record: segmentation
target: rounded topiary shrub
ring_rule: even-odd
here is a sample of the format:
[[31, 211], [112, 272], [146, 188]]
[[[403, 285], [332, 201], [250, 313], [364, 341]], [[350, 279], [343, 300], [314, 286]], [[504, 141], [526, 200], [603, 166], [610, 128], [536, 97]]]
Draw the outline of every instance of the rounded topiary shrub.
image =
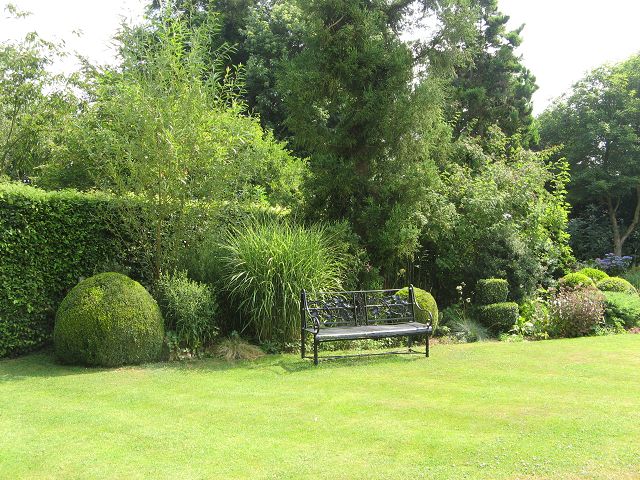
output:
[[559, 283], [564, 287], [574, 288], [575, 287], [582, 287], [595, 286], [595, 282], [588, 276], [584, 274], [578, 272], [574, 272], [566, 275], [559, 280]]
[[477, 305], [486, 305], [506, 302], [509, 291], [509, 286], [507, 280], [495, 278], [491, 278], [478, 280], [476, 285], [475, 298]]
[[605, 272], [601, 270], [594, 268], [584, 268], [575, 273], [578, 273], [584, 275], [590, 278], [594, 282], [598, 282], [604, 279], [609, 278], [609, 275]]
[[84, 280], [74, 287], [62, 302], [57, 312], [54, 330], [54, 342], [56, 357], [63, 363], [81, 364], [91, 366], [104, 366], [108, 367], [140, 363], [157, 360], [161, 353], [164, 335], [164, 327], [162, 317], [157, 303], [142, 285], [124, 275], [117, 273], [103, 273]]
[[638, 293], [634, 286], [631, 283], [624, 279], [619, 277], [610, 277], [597, 282], [597, 288], [602, 291], [617, 292], [625, 293], [634, 295]]
[[[422, 323], [428, 323], [432, 321], [433, 330], [437, 328], [439, 316], [438, 307], [435, 298], [428, 292], [419, 288], [414, 287], [413, 289], [416, 303], [421, 307], [414, 310], [416, 321]], [[404, 298], [408, 298], [409, 294], [408, 286], [396, 292], [398, 296]], [[428, 316], [430, 311], [433, 320]]]
[[513, 302], [500, 302], [492, 304], [478, 307], [477, 312], [480, 323], [487, 327], [494, 333], [501, 333], [508, 332], [518, 320], [519, 316], [519, 308], [517, 303]]

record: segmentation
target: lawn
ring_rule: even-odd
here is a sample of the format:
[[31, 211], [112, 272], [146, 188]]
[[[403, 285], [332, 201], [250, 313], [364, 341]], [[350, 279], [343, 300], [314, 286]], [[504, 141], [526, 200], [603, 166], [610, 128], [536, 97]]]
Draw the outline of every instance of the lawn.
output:
[[186, 364], [160, 364], [109, 370], [57, 366], [47, 352], [0, 362], [0, 479], [79, 478], [170, 479], [306, 479], [396, 479], [419, 478], [456, 479], [640, 479], [640, 334], [618, 336], [512, 344], [494, 343], [433, 346], [431, 359], [403, 356], [323, 362], [318, 368], [293, 356], [270, 356], [253, 363], [226, 364], [212, 359]]

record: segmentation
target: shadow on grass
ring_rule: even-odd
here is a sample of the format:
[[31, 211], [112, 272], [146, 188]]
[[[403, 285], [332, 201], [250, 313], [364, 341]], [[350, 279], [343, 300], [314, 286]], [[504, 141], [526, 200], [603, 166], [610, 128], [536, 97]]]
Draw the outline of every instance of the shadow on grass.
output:
[[[227, 361], [211, 358], [180, 362], [161, 362], [136, 366], [125, 366], [117, 368], [105, 368], [63, 365], [56, 362], [52, 349], [46, 349], [35, 353], [17, 358], [0, 360], [0, 383], [24, 380], [30, 378], [47, 378], [76, 375], [89, 375], [139, 369], [152, 370], [166, 370], [210, 373], [238, 370], [264, 370], [272, 373], [291, 374], [306, 372], [322, 372], [328, 369], [355, 368], [411, 361], [425, 361], [424, 355], [406, 355], [383, 354], [384, 350], [375, 351], [369, 350], [358, 351], [322, 352], [319, 365], [315, 366], [312, 359], [302, 359], [295, 354], [266, 355], [254, 361]], [[333, 355], [352, 355], [344, 358], [326, 358]]]

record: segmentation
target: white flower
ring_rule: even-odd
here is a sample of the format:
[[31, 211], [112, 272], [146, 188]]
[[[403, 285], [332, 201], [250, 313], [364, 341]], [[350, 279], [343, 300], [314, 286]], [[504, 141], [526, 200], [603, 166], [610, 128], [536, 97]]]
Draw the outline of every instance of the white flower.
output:
[[510, 220], [512, 219], [512, 215], [509, 213], [504, 213], [503, 216], [504, 220]]

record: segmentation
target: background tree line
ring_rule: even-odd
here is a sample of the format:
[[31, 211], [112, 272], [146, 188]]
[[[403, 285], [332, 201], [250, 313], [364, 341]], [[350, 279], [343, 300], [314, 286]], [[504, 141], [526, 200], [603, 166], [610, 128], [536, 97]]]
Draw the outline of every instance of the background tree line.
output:
[[[190, 1], [152, 2], [145, 22], [120, 31], [120, 62], [111, 68], [87, 65], [78, 73], [65, 79], [51, 78], [44, 67], [54, 53], [34, 36], [29, 43], [1, 47], [3, 174], [13, 179], [26, 179], [45, 188], [97, 189], [145, 198], [155, 228], [149, 262], [156, 276], [181, 264], [185, 256], [185, 232], [197, 231], [198, 219], [188, 219], [190, 202], [223, 205], [231, 219], [235, 207], [249, 203], [281, 208], [297, 223], [323, 222], [336, 231], [358, 267], [351, 282], [360, 286], [416, 284], [435, 292], [445, 302], [455, 300], [455, 284], [491, 276], [508, 277], [520, 296], [549, 281], [573, 261], [568, 239], [567, 168], [550, 135], [544, 137], [545, 150], [530, 150], [540, 138], [530, 103], [536, 81], [517, 55], [521, 29], [507, 29], [508, 17], [498, 10], [497, 1], [437, 0]], [[18, 87], [26, 91], [22, 97], [11, 90]]]

